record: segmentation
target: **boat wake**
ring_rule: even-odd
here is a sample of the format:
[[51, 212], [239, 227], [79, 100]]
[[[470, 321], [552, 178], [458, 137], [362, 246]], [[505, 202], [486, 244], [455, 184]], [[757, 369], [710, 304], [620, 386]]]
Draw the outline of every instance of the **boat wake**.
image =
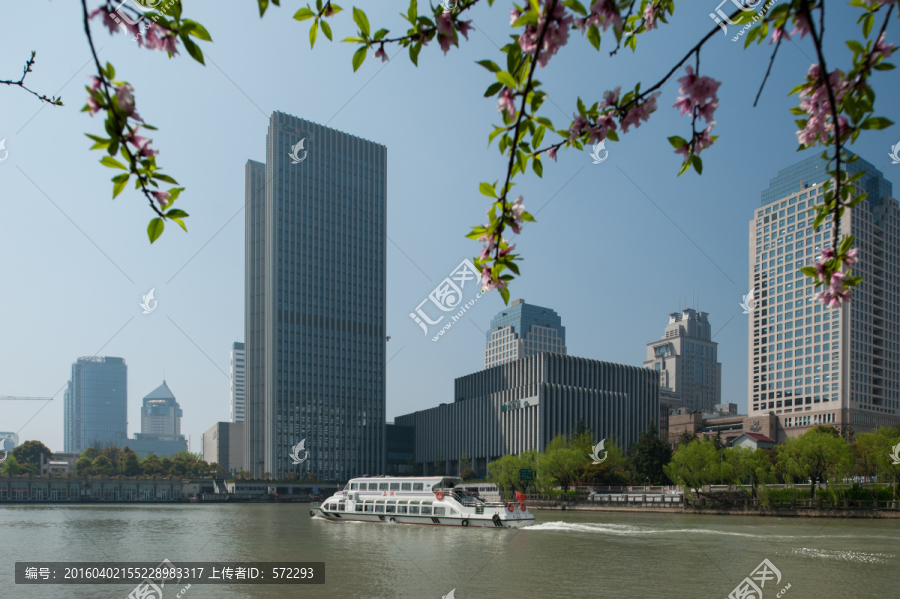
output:
[[893, 559], [897, 556], [887, 554], [877, 553], [867, 553], [855, 551], [845, 551], [829, 550], [809, 548], [796, 548], [791, 551], [792, 555], [821, 559], [830, 559], [851, 562], [874, 563], [886, 563], [887, 560]]
[[576, 523], [558, 521], [538, 524], [524, 529], [530, 531], [551, 531], [580, 532], [621, 536], [650, 535], [662, 535], [674, 533], [719, 535], [764, 539], [784, 539], [803, 538], [799, 536], [759, 534], [754, 534], [706, 529], [663, 529], [642, 527], [638, 526], [603, 523]]

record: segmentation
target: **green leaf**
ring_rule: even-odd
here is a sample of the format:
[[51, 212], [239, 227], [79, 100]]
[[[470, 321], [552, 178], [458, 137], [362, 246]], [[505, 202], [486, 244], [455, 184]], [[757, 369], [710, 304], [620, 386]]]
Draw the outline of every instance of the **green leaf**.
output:
[[318, 20], [315, 20], [311, 28], [310, 29], [309, 36], [311, 47], [313, 48], [317, 37], [318, 27]]
[[532, 10], [528, 10], [520, 15], [520, 16], [512, 25], [513, 28], [515, 28], [530, 24], [536, 24], [538, 21], [538, 12]]
[[129, 179], [130, 175], [129, 173], [123, 173], [112, 178], [114, 185], [113, 196], [114, 200], [124, 189]]
[[868, 38], [870, 34], [874, 24], [874, 13], [870, 13], [865, 16], [863, 24], [863, 32], [865, 37]]
[[502, 89], [504, 88], [503, 83], [495, 82], [489, 86], [485, 92], [484, 97], [490, 97], [498, 93]]
[[896, 67], [894, 65], [890, 63], [881, 62], [875, 65], [874, 64], [874, 69], [876, 70], [885, 71], [892, 70]]
[[[381, 40], [389, 31], [389, 30], [383, 28], [378, 30], [375, 34], [373, 39], [377, 41]], [[323, 25], [324, 27], [324, 23], [323, 21]]]
[[592, 25], [588, 28], [587, 37], [588, 41], [592, 44], [597, 51], [599, 51], [601, 42], [601, 37], [599, 29], [596, 26]]
[[802, 273], [809, 277], [813, 277], [817, 276], [817, 272], [815, 267], [811, 266], [805, 266], [800, 269]]
[[166, 217], [171, 218], [185, 218], [189, 216], [189, 214], [182, 210], [178, 209], [172, 209], [165, 213]]
[[574, 11], [583, 16], [587, 16], [587, 12], [583, 5], [577, 0], [565, 0], [561, 3], [567, 7]]
[[496, 76], [499, 82], [503, 84], [504, 86], [514, 90], [517, 89], [517, 82], [509, 72], [503, 71], [496, 72]]
[[411, 0], [407, 15], [407, 19], [411, 24], [415, 25], [418, 13], [417, 6], [417, 0]]
[[307, 7], [308, 8], [301, 8], [294, 14], [293, 18], [296, 20], [301, 21], [309, 19], [315, 17], [316, 15], [311, 9]]
[[485, 182], [481, 182], [479, 186], [479, 190], [482, 194], [492, 198], [497, 198], [496, 192], [494, 186], [489, 183]]
[[538, 149], [544, 136], [546, 131], [546, 127], [540, 125], [537, 129], [532, 139], [532, 147], [536, 150]]
[[93, 144], [90, 149], [91, 150], [102, 149], [107, 149], [112, 141], [108, 139], [104, 140], [100, 139]]
[[361, 46], [354, 54], [352, 60], [353, 68], [354, 72], [357, 71], [366, 58], [367, 50], [367, 46]]
[[695, 155], [692, 158], [692, 163], [695, 169], [698, 173], [698, 174], [702, 174], [702, 161], [699, 156]]
[[188, 231], [187, 230], [186, 226], [182, 219], [173, 217], [168, 217], [172, 220], [181, 226], [184, 231]]
[[673, 147], [677, 149], [683, 147], [689, 143], [684, 139], [679, 136], [672, 136], [667, 138]]
[[581, 116], [586, 116], [586, 109], [584, 104], [581, 98], [579, 96], [577, 99], [577, 107]]
[[167, 191], [170, 195], [168, 204], [171, 208], [172, 203], [180, 196], [180, 194], [185, 188], [180, 187], [178, 188], [171, 188]]
[[190, 34], [204, 41], [212, 42], [211, 36], [202, 24], [191, 20], [185, 20], [181, 23], [183, 24], [183, 29], [186, 28]]
[[488, 60], [482, 60], [475, 63], [482, 66], [491, 72], [494, 73], [501, 71], [500, 67], [492, 61]]
[[189, 35], [182, 31], [181, 39], [188, 53], [198, 62], [205, 65], [203, 54], [199, 46], [189, 39]]
[[354, 20], [358, 26], [363, 35], [367, 37], [369, 36], [369, 23], [367, 18], [364, 12], [354, 6], [353, 10]]
[[893, 122], [886, 118], [882, 117], [870, 117], [865, 120], [860, 126], [861, 129], [875, 129], [879, 130], [884, 129], [894, 124]]
[[322, 31], [329, 40], [329, 41], [333, 41], [331, 28], [329, 24], [325, 21], [321, 19], [320, 24]]
[[114, 158], [110, 156], [104, 156], [100, 161], [102, 165], [112, 168], [116, 168], [124, 170], [128, 170], [125, 166]]
[[509, 301], [510, 294], [507, 286], [499, 289], [499, 293], [500, 293], [505, 305], [508, 305]]
[[153, 219], [149, 222], [147, 231], [151, 244], [163, 233], [164, 227], [164, 223], [162, 218], [157, 217]]
[[538, 176], [542, 178], [542, 164], [539, 156], [535, 156], [532, 162], [532, 166], [534, 171]]
[[414, 44], [410, 44], [409, 50], [410, 58], [414, 65], [418, 66], [417, 63], [418, 56], [420, 52], [422, 45], [422, 40], [420, 40]]
[[162, 173], [156, 172], [152, 174], [152, 178], [172, 184], [177, 185], [177, 181], [171, 177]]

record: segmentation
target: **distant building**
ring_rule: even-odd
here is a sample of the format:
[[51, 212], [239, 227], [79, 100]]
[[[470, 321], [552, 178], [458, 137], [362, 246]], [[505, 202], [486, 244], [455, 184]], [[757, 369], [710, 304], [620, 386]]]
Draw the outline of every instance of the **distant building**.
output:
[[222, 466], [225, 473], [236, 473], [246, 469], [243, 462], [244, 454], [244, 423], [218, 422], [201, 436], [201, 441], [203, 460], [210, 464], [214, 462]]
[[80, 358], [71, 367], [71, 376], [64, 394], [64, 448], [67, 453], [80, 453], [87, 447], [104, 447], [118, 445], [127, 438], [127, 366], [123, 358], [93, 356]]
[[415, 447], [415, 427], [389, 423], [386, 426], [386, 442], [387, 454], [386, 459], [387, 469], [386, 474], [391, 476], [414, 475]]
[[236, 423], [244, 422], [245, 412], [245, 348], [244, 343], [239, 342], [235, 342], [232, 347], [230, 359], [231, 385], [231, 422]]
[[597, 440], [614, 437], [623, 448], [630, 447], [659, 415], [659, 388], [657, 375], [645, 369], [573, 357], [558, 353], [541, 353], [455, 379], [455, 402], [395, 418], [395, 425], [415, 427], [415, 465], [425, 475], [434, 474], [436, 468], [450, 474], [458, 474], [460, 457], [471, 459], [471, 468], [480, 475], [486, 474], [487, 463], [508, 454], [517, 454], [530, 449], [542, 451], [552, 439], [561, 434], [569, 435], [582, 419]]
[[19, 445], [19, 438], [17, 433], [11, 432], [0, 432], [0, 451], [11, 451]]
[[669, 315], [669, 322], [661, 339], [647, 344], [647, 359], [643, 366], [658, 373], [659, 386], [681, 401], [684, 408], [712, 412], [713, 406], [721, 402], [721, 365], [717, 359], [717, 343], [712, 341], [707, 313], [687, 308]]
[[182, 414], [182, 410], [165, 381], [161, 385], [143, 398], [143, 405], [141, 413], [141, 434], [146, 435], [158, 435], [175, 436], [182, 435], [180, 426]]
[[774, 449], [776, 444], [774, 440], [764, 435], [753, 433], [744, 433], [732, 441], [732, 447], [745, 447], [753, 450], [760, 449]]
[[485, 369], [544, 352], [567, 354], [565, 342], [565, 328], [561, 324], [561, 318], [554, 310], [528, 304], [522, 299], [517, 299], [507, 308], [498, 313], [492, 320], [487, 336], [487, 346], [485, 352]]
[[724, 403], [714, 405], [713, 412], [721, 414], [725, 414], [736, 415], [738, 412], [738, 407], [736, 403]]
[[669, 416], [668, 441], [673, 447], [677, 446], [685, 433], [689, 435], [693, 434], [702, 440], [710, 440], [718, 436], [724, 445], [729, 446], [739, 437], [746, 433], [758, 434], [774, 440], [779, 439], [783, 442], [785, 438], [785, 432], [779, 420], [774, 414], [757, 416], [737, 415], [714, 415], [710, 417], [698, 411], [691, 411], [682, 407]]
[[53, 453], [49, 455], [41, 455], [41, 470], [40, 474], [45, 474], [64, 475], [70, 472], [75, 472], [76, 464], [81, 454], [69, 453]]

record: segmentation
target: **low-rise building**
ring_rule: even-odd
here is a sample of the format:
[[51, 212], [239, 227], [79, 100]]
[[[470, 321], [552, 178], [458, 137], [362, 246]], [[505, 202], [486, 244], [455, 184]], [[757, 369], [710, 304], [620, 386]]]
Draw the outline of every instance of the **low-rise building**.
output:
[[71, 453], [54, 453], [49, 455], [41, 455], [41, 474], [47, 474], [62, 475], [75, 472], [76, 464], [81, 454]]
[[218, 422], [203, 434], [201, 438], [201, 448], [204, 460], [208, 463], [216, 463], [221, 465], [225, 473], [236, 473], [245, 469], [243, 464], [244, 450], [244, 422]]
[[732, 447], [745, 447], [753, 450], [760, 449], [774, 449], [776, 444], [774, 440], [764, 435], [753, 433], [744, 433], [732, 441]]
[[97, 475], [89, 478], [79, 477], [73, 474], [57, 475], [48, 474], [38, 475], [27, 474], [13, 475], [5, 473], [0, 475], [0, 502], [5, 501], [176, 501], [182, 498], [182, 478], [177, 476], [159, 477], [134, 476], [134, 477]]
[[[708, 415], [682, 408], [669, 416], [669, 442], [673, 447], [677, 446], [684, 434], [694, 434], [702, 440], [709, 440], [718, 436], [724, 445], [729, 446], [744, 433], [753, 433], [783, 442], [785, 435], [776, 415], [772, 414], [750, 417], [746, 415], [736, 415], [722, 416], [718, 414]], [[779, 430], [782, 434], [779, 440]]]

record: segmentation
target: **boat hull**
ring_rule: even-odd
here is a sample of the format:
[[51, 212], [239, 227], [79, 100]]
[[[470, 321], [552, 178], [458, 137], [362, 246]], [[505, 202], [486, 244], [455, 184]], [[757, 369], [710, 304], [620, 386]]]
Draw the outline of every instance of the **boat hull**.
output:
[[310, 510], [311, 516], [315, 516], [332, 521], [377, 523], [386, 524], [404, 524], [438, 526], [476, 527], [497, 529], [508, 528], [521, 528], [533, 525], [535, 521], [534, 517], [529, 514], [523, 514], [518, 517], [506, 517], [496, 521], [490, 518], [458, 516], [449, 517], [445, 516], [436, 517], [426, 516], [396, 515], [350, 512], [327, 512], [318, 507]]

